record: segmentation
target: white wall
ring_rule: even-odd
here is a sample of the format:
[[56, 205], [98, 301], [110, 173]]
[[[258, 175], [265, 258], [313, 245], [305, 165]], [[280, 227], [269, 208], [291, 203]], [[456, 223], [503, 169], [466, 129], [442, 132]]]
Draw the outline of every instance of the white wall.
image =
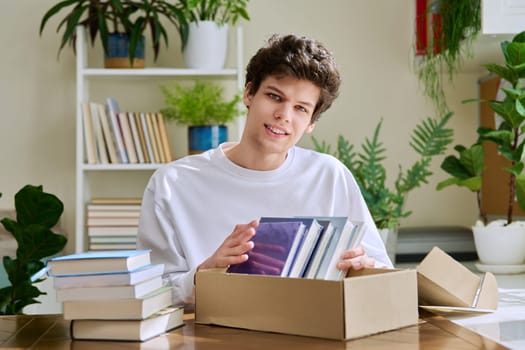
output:
[[[335, 53], [343, 79], [340, 97], [318, 123], [314, 135], [321, 140], [334, 140], [340, 133], [358, 143], [371, 134], [380, 118], [384, 118], [382, 139], [389, 152], [388, 166], [392, 182], [395, 177], [398, 163], [408, 167], [415, 158], [408, 144], [408, 137], [414, 125], [421, 119], [435, 114], [429, 101], [423, 97], [415, 74], [412, 68], [413, 16], [413, 0], [331, 0], [327, 1], [299, 0], [251, 0], [249, 10], [252, 20], [244, 23], [244, 57], [245, 63], [267, 37], [274, 32], [304, 34], [322, 41]], [[12, 207], [14, 193], [26, 184], [43, 184], [44, 190], [54, 193], [64, 201], [65, 209], [63, 224], [71, 234], [74, 228], [75, 152], [75, 58], [71, 49], [66, 48], [57, 60], [59, 37], [55, 32], [57, 21], [51, 22], [40, 38], [38, 32], [41, 16], [57, 1], [51, 0], [18, 0], [4, 2], [0, 16], [0, 41], [3, 45], [0, 69], [0, 92], [2, 126], [0, 130], [0, 192], [4, 193], [0, 201], [0, 208]], [[427, 225], [471, 225], [476, 217], [475, 197], [466, 191], [451, 189], [438, 192], [434, 189], [437, 182], [446, 177], [439, 168], [440, 159], [436, 159], [430, 184], [409, 194], [408, 208], [415, 212], [401, 223], [406, 226]], [[447, 87], [447, 96], [455, 115], [450, 125], [454, 128], [457, 142], [468, 144], [474, 140], [477, 121], [477, 109], [474, 104], [462, 105], [461, 100], [477, 96], [477, 79], [484, 73], [475, 69], [458, 75], [453, 85]], [[128, 109], [161, 108], [162, 96], [155, 83], [143, 94], [134, 94]], [[162, 51], [157, 65], [165, 66], [181, 66], [177, 34], [173, 31], [168, 49]], [[307, 136], [300, 144], [311, 147], [311, 140]], [[98, 58], [98, 49], [90, 56]], [[72, 240], [67, 249], [72, 250]]]

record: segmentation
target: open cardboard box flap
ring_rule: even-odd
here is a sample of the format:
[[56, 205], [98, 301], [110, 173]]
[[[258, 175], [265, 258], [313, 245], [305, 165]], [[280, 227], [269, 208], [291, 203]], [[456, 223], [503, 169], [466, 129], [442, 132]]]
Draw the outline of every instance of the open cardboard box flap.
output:
[[497, 309], [498, 299], [498, 289], [496, 280], [493, 274], [488, 272], [484, 275], [480, 277], [455, 260], [450, 256], [439, 248], [435, 246], [425, 257], [416, 269], [417, 270], [418, 290], [418, 301], [420, 306], [455, 307], [463, 312], [476, 312], [480, 310], [493, 310]]
[[223, 269], [199, 270], [196, 275], [196, 322], [263, 331], [345, 340], [416, 324], [418, 319], [417, 300], [417, 279], [415, 270], [367, 269], [340, 281], [330, 281], [326, 280], [226, 273]]

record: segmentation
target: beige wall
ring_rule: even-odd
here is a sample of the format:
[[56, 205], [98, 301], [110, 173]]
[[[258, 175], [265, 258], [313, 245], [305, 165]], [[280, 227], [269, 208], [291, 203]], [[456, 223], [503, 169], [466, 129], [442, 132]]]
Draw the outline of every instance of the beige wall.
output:
[[[384, 118], [382, 138], [389, 152], [388, 166], [392, 182], [397, 172], [397, 164], [409, 166], [415, 158], [408, 144], [409, 134], [415, 124], [425, 116], [435, 116], [432, 106], [422, 95], [412, 68], [413, 14], [413, 0], [330, 0], [326, 1], [300, 0], [251, 0], [249, 9], [252, 20], [243, 24], [244, 32], [244, 57], [245, 63], [270, 34], [291, 32], [315, 37], [325, 43], [335, 54], [341, 70], [343, 81], [340, 97], [320, 121], [314, 133], [319, 140], [334, 140], [340, 133], [358, 143], [371, 134], [379, 119]], [[47, 27], [42, 38], [37, 33], [42, 14], [57, 1], [51, 0], [18, 0], [4, 2], [0, 16], [0, 41], [3, 47], [0, 69], [0, 93], [2, 126], [0, 130], [0, 191], [4, 194], [0, 201], [0, 208], [12, 207], [14, 193], [26, 184], [42, 184], [45, 190], [58, 195], [65, 203], [63, 222], [68, 232], [73, 232], [75, 199], [75, 57], [70, 49], [66, 48], [57, 60], [59, 37], [55, 32], [56, 21]], [[433, 168], [435, 174], [428, 185], [409, 194], [408, 209], [414, 210], [412, 216], [402, 221], [404, 226], [427, 225], [471, 225], [476, 217], [475, 197], [464, 190], [449, 189], [439, 192], [435, 191], [435, 184], [445, 177], [439, 166], [441, 159], [436, 159]], [[474, 104], [464, 105], [459, 102], [477, 95], [477, 80], [484, 72], [474, 69], [457, 75], [453, 86], [447, 86], [447, 96], [455, 116], [451, 122], [458, 142], [469, 143], [474, 139], [477, 120], [477, 109]], [[145, 93], [135, 93], [126, 108], [133, 109], [159, 108], [163, 100], [155, 82]], [[177, 35], [173, 32], [168, 50], [162, 50], [158, 65], [172, 66], [181, 64]], [[300, 143], [310, 148], [312, 142], [307, 135]]]

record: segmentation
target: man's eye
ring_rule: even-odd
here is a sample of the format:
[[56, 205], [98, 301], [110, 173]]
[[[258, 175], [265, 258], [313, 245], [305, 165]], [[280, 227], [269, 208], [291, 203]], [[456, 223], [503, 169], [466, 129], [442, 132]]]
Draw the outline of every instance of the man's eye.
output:
[[276, 101], [280, 101], [281, 100], [280, 96], [277, 95], [272, 93], [268, 93], [268, 96], [272, 99]]
[[308, 112], [307, 109], [302, 106], [298, 105], [297, 107], [296, 105], [296, 109], [297, 109], [302, 112], [306, 112], [304, 113]]

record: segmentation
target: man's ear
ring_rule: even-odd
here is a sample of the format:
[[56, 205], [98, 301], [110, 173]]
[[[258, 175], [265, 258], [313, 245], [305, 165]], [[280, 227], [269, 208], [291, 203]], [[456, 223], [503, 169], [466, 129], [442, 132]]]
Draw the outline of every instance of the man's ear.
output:
[[312, 123], [306, 128], [305, 133], [309, 134], [314, 130], [316, 123]]
[[252, 100], [253, 96], [250, 92], [251, 84], [253, 83], [249, 82], [245, 85], [245, 87], [243, 95], [243, 102], [245, 105], [245, 106], [249, 108], [250, 105]]

